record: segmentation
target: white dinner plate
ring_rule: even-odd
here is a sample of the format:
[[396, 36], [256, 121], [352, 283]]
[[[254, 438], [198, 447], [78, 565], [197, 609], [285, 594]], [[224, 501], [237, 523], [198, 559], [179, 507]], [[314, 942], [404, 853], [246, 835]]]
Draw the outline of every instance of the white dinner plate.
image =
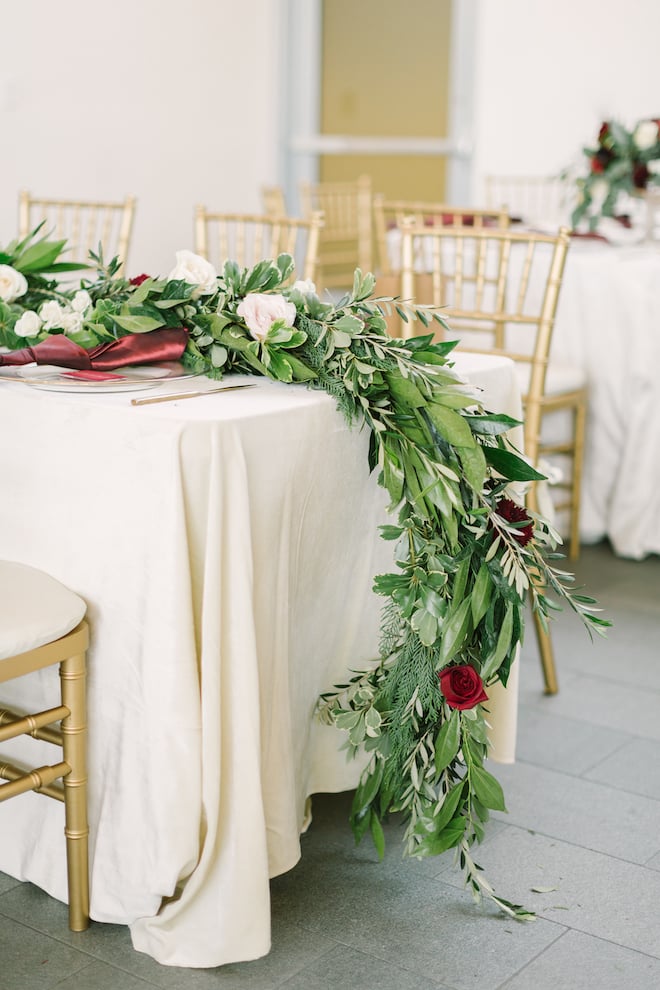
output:
[[[198, 376], [199, 373], [187, 370], [178, 362], [166, 362], [156, 365], [130, 366], [120, 368], [107, 373], [115, 374], [121, 377], [99, 381], [90, 381], [67, 376], [68, 369], [56, 366], [38, 365], [21, 366], [16, 377], [35, 388], [50, 391], [85, 393], [134, 391], [152, 388], [162, 383], [168, 383]], [[73, 368], [70, 373], [76, 373]]]

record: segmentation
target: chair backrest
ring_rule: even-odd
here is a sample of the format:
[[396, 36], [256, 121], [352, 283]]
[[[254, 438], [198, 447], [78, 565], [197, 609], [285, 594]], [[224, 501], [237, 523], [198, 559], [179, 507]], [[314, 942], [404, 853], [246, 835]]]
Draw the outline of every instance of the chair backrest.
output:
[[275, 258], [282, 253], [289, 253], [294, 257], [296, 264], [295, 279], [316, 279], [319, 249], [319, 234], [323, 225], [323, 215], [317, 211], [305, 219], [276, 216], [211, 212], [204, 205], [197, 205], [195, 217], [195, 251], [215, 265], [219, 272], [226, 260], [233, 260], [241, 267], [251, 267], [263, 259]]
[[370, 175], [363, 175], [354, 181], [314, 183], [305, 182], [300, 185], [301, 209], [305, 217], [316, 211], [324, 212], [324, 225], [320, 240], [319, 265], [319, 283], [324, 288], [351, 286], [354, 270], [358, 267], [364, 272], [371, 271], [373, 266], [372, 207], [372, 184]]
[[484, 180], [485, 190], [485, 201], [488, 207], [506, 210], [512, 216], [529, 225], [538, 224], [546, 227], [567, 225], [570, 220], [574, 195], [574, 185], [559, 175], [487, 175]]
[[89, 250], [97, 252], [100, 243], [106, 263], [117, 255], [121, 263], [120, 272], [124, 270], [129, 248], [136, 202], [135, 197], [130, 195], [120, 202], [71, 200], [35, 197], [25, 190], [19, 193], [19, 237], [25, 237], [44, 220], [44, 232], [67, 240], [68, 251], [63, 260], [89, 263]]
[[[459, 338], [462, 349], [507, 355], [526, 370], [525, 419], [525, 452], [535, 464], [537, 458], [546, 374], [557, 303], [569, 241], [569, 232], [563, 228], [555, 235], [460, 227], [426, 227], [405, 220], [402, 224], [402, 262], [401, 297], [441, 306], [450, 327], [450, 339]], [[425, 273], [430, 298], [416, 298], [416, 285], [421, 273]], [[409, 335], [417, 328], [417, 324], [402, 323], [403, 333]]]
[[411, 200], [386, 200], [382, 194], [375, 194], [373, 198], [373, 209], [374, 227], [377, 250], [377, 268], [379, 276], [386, 276], [400, 270], [400, 251], [398, 226], [405, 218], [412, 218], [418, 225], [437, 226], [465, 226], [477, 228], [488, 227], [507, 228], [511, 222], [507, 210], [464, 207], [435, 202]]
[[264, 186], [261, 190], [261, 196], [263, 211], [267, 216], [279, 216], [277, 217], [287, 216], [287, 211], [284, 191], [281, 186], [276, 185], [272, 186]]

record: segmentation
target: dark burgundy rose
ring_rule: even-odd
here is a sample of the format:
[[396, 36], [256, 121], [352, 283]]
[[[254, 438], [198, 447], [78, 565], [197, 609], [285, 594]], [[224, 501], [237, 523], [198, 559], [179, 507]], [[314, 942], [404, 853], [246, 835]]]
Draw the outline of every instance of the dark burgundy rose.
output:
[[525, 523], [525, 525], [516, 529], [513, 533], [513, 538], [523, 546], [529, 543], [533, 537], [534, 533], [534, 525], [523, 507], [519, 505], [512, 500], [507, 498], [502, 498], [496, 505], [496, 510], [499, 515], [510, 523]]
[[635, 165], [633, 169], [632, 181], [635, 188], [640, 189], [645, 189], [650, 175], [649, 171], [645, 163], [640, 162]]
[[447, 667], [439, 672], [440, 688], [450, 708], [464, 710], [473, 708], [478, 704], [488, 700], [481, 677], [471, 665], [464, 664]]
[[609, 165], [615, 157], [611, 150], [610, 150], [601, 146], [591, 160], [591, 169], [592, 173], [602, 173]]
[[133, 286], [139, 286], [151, 276], [144, 274], [139, 275], [130, 279], [129, 284]]

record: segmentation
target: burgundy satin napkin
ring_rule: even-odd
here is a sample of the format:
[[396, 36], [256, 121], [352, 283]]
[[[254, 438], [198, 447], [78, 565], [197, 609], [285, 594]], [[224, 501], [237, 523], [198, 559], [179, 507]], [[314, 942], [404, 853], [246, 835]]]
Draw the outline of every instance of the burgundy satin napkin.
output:
[[129, 335], [87, 350], [62, 334], [52, 336], [32, 346], [5, 354], [0, 354], [0, 365], [22, 365], [34, 363], [84, 370], [104, 371], [129, 365], [137, 365], [176, 361], [181, 358], [188, 340], [188, 332], [184, 327], [169, 328], [165, 327], [142, 334]]

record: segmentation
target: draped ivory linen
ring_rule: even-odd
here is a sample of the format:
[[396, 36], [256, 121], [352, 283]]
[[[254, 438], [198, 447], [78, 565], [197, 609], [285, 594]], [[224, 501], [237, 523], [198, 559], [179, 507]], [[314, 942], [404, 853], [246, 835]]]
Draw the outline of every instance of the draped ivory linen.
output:
[[[371, 592], [372, 576], [391, 566], [392, 544], [381, 540], [376, 527], [387, 520], [386, 497], [367, 468], [368, 431], [348, 428], [330, 396], [304, 388], [250, 378], [258, 387], [184, 401], [132, 407], [134, 393], [49, 393], [16, 381], [0, 381], [1, 463], [0, 556], [45, 569], [86, 599], [92, 639], [89, 654], [89, 798], [92, 919], [130, 925], [134, 947], [169, 965], [205, 967], [256, 958], [270, 951], [269, 878], [292, 868], [298, 860], [307, 796], [355, 787], [363, 764], [345, 759], [343, 733], [319, 724], [312, 715], [318, 694], [377, 655], [381, 600]], [[33, 794], [0, 808], [0, 870], [66, 900], [62, 808]], [[457, 369], [482, 389], [487, 408], [520, 417], [520, 399], [513, 366], [505, 359], [463, 354], [456, 356]], [[493, 760], [514, 760], [517, 694], [517, 663], [508, 688], [491, 691]], [[25, 680], [6, 701], [40, 703], [49, 672]], [[183, 384], [196, 391], [204, 378]]]
[[558, 304], [551, 357], [581, 367], [588, 377], [589, 399], [581, 499], [580, 532], [582, 541], [593, 544], [606, 537], [618, 555], [638, 560], [660, 551], [660, 275], [660, 245], [656, 242], [633, 245], [608, 244], [598, 240], [578, 239], [571, 243]]

